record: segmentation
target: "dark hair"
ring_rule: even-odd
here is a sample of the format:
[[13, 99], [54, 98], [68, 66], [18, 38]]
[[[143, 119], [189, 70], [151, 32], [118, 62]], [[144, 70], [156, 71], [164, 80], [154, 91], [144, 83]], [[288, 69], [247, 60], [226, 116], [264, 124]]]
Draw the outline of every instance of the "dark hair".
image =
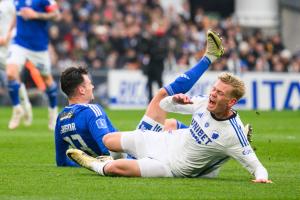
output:
[[63, 71], [60, 78], [61, 88], [64, 93], [69, 97], [72, 97], [74, 94], [75, 90], [77, 87], [79, 85], [84, 82], [83, 76], [81, 75], [86, 75], [88, 74], [88, 70], [86, 68], [82, 67], [70, 67]]

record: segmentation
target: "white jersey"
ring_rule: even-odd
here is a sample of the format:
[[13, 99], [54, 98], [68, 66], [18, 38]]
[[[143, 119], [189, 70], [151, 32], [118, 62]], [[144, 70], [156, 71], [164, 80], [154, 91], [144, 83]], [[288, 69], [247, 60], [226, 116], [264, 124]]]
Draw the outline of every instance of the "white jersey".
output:
[[[9, 30], [11, 24], [15, 16], [15, 8], [13, 2], [13, 0], [0, 0], [0, 37], [6, 37]], [[7, 56], [8, 47], [6, 46], [0, 46], [0, 63], [4, 64]]]
[[217, 120], [207, 109], [208, 97], [199, 96], [192, 98], [193, 104], [181, 105], [173, 102], [171, 97], [167, 97], [160, 102], [161, 108], [169, 112], [175, 112], [185, 114], [193, 114], [192, 122], [189, 128], [181, 130], [181, 140], [174, 145], [169, 153], [169, 161], [172, 172], [175, 176], [194, 177], [199, 177], [204, 175], [215, 169], [215, 167], [223, 163], [229, 156], [234, 158], [246, 168], [251, 174], [255, 175], [256, 179], [262, 178], [267, 179], [268, 175], [266, 170], [259, 161], [249, 143], [243, 129], [243, 125], [237, 113], [228, 119], [224, 120]]

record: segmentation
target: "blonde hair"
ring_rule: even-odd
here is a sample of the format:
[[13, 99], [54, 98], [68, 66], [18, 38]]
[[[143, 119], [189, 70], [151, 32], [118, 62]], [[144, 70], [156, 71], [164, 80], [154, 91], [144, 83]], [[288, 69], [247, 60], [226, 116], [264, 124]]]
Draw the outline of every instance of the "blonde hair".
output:
[[226, 72], [222, 72], [218, 77], [218, 79], [222, 81], [224, 83], [232, 86], [233, 88], [232, 92], [231, 93], [231, 97], [236, 98], [238, 100], [243, 97], [243, 96], [245, 93], [245, 85], [243, 81], [239, 78], [231, 73]]

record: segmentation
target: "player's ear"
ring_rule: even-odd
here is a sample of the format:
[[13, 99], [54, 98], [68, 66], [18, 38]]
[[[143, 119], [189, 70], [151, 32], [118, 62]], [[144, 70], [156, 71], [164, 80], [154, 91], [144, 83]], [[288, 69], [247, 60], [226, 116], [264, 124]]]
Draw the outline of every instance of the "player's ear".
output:
[[235, 98], [233, 98], [229, 100], [228, 105], [229, 107], [233, 107], [237, 102], [237, 99]]
[[79, 85], [77, 89], [79, 94], [84, 95], [85, 95], [85, 88], [83, 86]]

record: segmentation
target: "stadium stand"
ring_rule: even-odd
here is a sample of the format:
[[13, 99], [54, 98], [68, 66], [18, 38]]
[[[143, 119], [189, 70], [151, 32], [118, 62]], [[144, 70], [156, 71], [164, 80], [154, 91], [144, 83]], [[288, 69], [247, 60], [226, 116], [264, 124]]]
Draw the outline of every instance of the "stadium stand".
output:
[[189, 10], [189, 4], [186, 0], [183, 12], [178, 13], [171, 9], [165, 10], [155, 1], [132, 1], [126, 0], [118, 1], [87, 1], [83, 0], [77, 1], [59, 0], [63, 15], [63, 20], [51, 26], [50, 31], [51, 39], [52, 59], [58, 71], [60, 71], [74, 63], [85, 65], [97, 70], [120, 69], [130, 69], [137, 70], [141, 69], [147, 57], [145, 50], [149, 47], [147, 41], [159, 34], [165, 34], [168, 38], [168, 55], [166, 59], [166, 66], [178, 64], [174, 67], [186, 67], [195, 62], [193, 58], [196, 52], [203, 50], [205, 39], [205, 33], [208, 28], [212, 28], [224, 35], [225, 46], [227, 50], [227, 55], [213, 66], [211, 70], [220, 71], [227, 70], [238, 73], [248, 71], [300, 72], [300, 54], [293, 54], [284, 47], [279, 34], [271, 35], [265, 35], [260, 29], [245, 32], [237, 23], [234, 17], [221, 18], [211, 17], [201, 8], [197, 9], [192, 19]]

